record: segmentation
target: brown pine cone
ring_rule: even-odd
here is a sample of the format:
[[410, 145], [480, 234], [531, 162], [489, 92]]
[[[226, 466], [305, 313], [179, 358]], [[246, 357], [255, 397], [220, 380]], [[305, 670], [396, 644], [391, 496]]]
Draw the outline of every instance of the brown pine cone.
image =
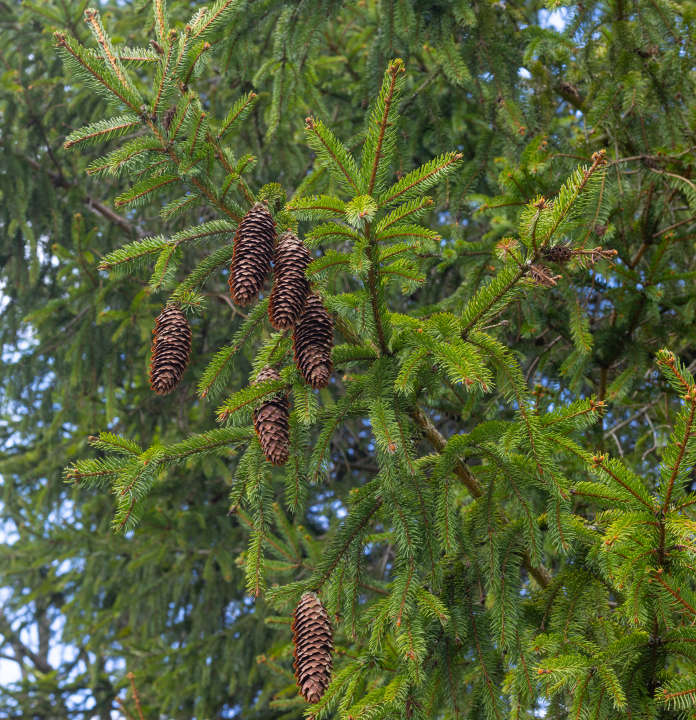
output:
[[230, 269], [229, 285], [234, 302], [241, 306], [249, 305], [258, 295], [264, 282], [268, 276], [276, 238], [275, 222], [266, 208], [262, 203], [257, 203], [246, 213], [239, 226], [235, 236], [233, 257]]
[[175, 106], [170, 106], [164, 115], [162, 123], [165, 130], [169, 132], [173, 121], [176, 115], [177, 107]]
[[310, 287], [309, 283], [305, 276], [305, 271], [311, 260], [311, 255], [302, 242], [291, 232], [286, 232], [280, 238], [274, 254], [274, 268], [275, 282], [270, 297], [268, 312], [271, 323], [276, 330], [282, 330], [292, 327], [299, 318], [304, 306]]
[[333, 346], [333, 324], [331, 319], [318, 296], [312, 293], [307, 296], [305, 307], [293, 332], [293, 345], [295, 362], [304, 380], [315, 389], [320, 389], [328, 386], [333, 368], [331, 353]]
[[182, 311], [177, 306], [167, 306], [158, 317], [153, 331], [155, 338], [152, 347], [152, 356], [150, 366], [150, 386], [159, 395], [165, 395], [174, 390], [181, 380], [188, 365], [191, 346], [191, 329]]
[[[286, 391], [264, 400], [253, 413], [254, 426], [265, 456], [270, 463], [276, 466], [283, 466], [289, 459], [290, 432], [289, 423], [290, 408]], [[274, 368], [267, 366], [260, 371], [255, 384], [260, 384], [267, 381], [281, 379], [278, 371]]]
[[544, 249], [541, 253], [545, 260], [562, 264], [568, 261], [572, 258], [572, 248], [566, 245], [556, 245], [556, 246]]
[[309, 703], [314, 704], [320, 700], [330, 683], [332, 670], [333, 634], [328, 615], [320, 599], [312, 592], [306, 592], [302, 597], [293, 613], [294, 621], [292, 625], [294, 649], [294, 664], [296, 681], [302, 695]]

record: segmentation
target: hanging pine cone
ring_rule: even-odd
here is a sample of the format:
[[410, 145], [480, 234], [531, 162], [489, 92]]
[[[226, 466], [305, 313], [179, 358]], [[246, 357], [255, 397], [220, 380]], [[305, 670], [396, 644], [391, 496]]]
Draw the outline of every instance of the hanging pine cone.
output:
[[233, 257], [230, 269], [229, 286], [234, 302], [241, 306], [249, 305], [258, 295], [264, 282], [268, 276], [276, 238], [275, 222], [264, 205], [257, 202], [246, 214], [239, 225], [235, 236]]
[[562, 264], [570, 260], [573, 256], [571, 247], [566, 245], [558, 245], [542, 250], [542, 256], [548, 261], [554, 262]]
[[283, 330], [292, 327], [298, 319], [305, 305], [306, 298], [310, 288], [309, 283], [305, 276], [305, 271], [311, 260], [311, 255], [302, 242], [292, 232], [287, 232], [280, 237], [274, 256], [274, 268], [275, 282], [270, 298], [268, 311], [271, 324], [277, 330]]
[[177, 306], [167, 306], [158, 317], [153, 331], [155, 338], [152, 347], [152, 357], [150, 367], [150, 386], [159, 395], [165, 395], [174, 390], [181, 380], [188, 365], [191, 346], [191, 332], [190, 327], [182, 311]]
[[[289, 422], [290, 408], [287, 393], [284, 392], [276, 396], [264, 400], [253, 413], [254, 426], [266, 458], [270, 463], [276, 466], [283, 466], [289, 459]], [[259, 384], [272, 380], [280, 380], [280, 375], [276, 369], [266, 366], [260, 371], [255, 384]]]
[[331, 353], [333, 346], [333, 324], [326, 310], [317, 295], [312, 293], [307, 296], [305, 307], [293, 332], [293, 345], [295, 362], [304, 380], [315, 389], [328, 387], [333, 368]]
[[301, 694], [309, 703], [314, 704], [320, 700], [331, 681], [333, 642], [332, 628], [325, 608], [315, 593], [308, 592], [303, 594], [293, 614], [294, 620], [292, 627], [293, 632], [295, 677]]

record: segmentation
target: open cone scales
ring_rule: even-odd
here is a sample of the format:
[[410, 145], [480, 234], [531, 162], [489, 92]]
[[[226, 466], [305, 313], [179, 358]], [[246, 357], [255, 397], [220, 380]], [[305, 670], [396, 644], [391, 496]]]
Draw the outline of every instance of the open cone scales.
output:
[[331, 354], [333, 346], [333, 324], [331, 319], [318, 296], [313, 293], [308, 295], [304, 309], [293, 332], [293, 345], [295, 362], [304, 380], [314, 389], [320, 389], [328, 386], [333, 369], [333, 364]]
[[238, 228], [235, 236], [233, 257], [230, 269], [229, 284], [232, 298], [237, 305], [244, 306], [249, 305], [258, 295], [269, 273], [276, 237], [275, 222], [266, 208], [262, 203], [256, 203], [245, 215]]
[[330, 684], [332, 671], [333, 635], [329, 617], [321, 601], [315, 593], [308, 592], [303, 594], [293, 613], [294, 619], [292, 627], [293, 634], [295, 675], [300, 694], [311, 704], [318, 702]]
[[186, 370], [189, 360], [192, 336], [189, 324], [182, 311], [177, 306], [167, 306], [158, 317], [153, 332], [155, 336], [152, 347], [152, 357], [150, 365], [150, 381], [151, 389], [159, 395], [165, 395], [173, 391], [181, 380]]
[[[269, 399], [264, 400], [253, 413], [254, 426], [265, 456], [268, 461], [275, 466], [285, 465], [289, 458], [290, 432], [289, 421], [290, 407], [286, 392]], [[276, 369], [267, 366], [262, 369], [258, 376], [255, 385], [272, 380], [280, 380], [280, 375]]]
[[561, 244], [553, 247], [543, 249], [541, 253], [544, 259], [561, 264], [569, 261], [573, 256], [572, 248], [570, 246]]
[[280, 237], [274, 255], [274, 286], [270, 296], [268, 312], [271, 324], [277, 330], [283, 330], [294, 326], [303, 310], [310, 287], [309, 283], [305, 276], [305, 271], [311, 260], [311, 255], [300, 239], [291, 232], [287, 232]]

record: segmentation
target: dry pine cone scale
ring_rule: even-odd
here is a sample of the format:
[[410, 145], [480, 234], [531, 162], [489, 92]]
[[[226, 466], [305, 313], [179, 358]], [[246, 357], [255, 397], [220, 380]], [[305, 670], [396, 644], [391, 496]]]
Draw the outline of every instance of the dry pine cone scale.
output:
[[305, 307], [293, 332], [293, 345], [295, 362], [304, 380], [315, 389], [328, 387], [333, 369], [331, 353], [333, 346], [333, 323], [317, 294], [310, 294], [307, 298]]
[[545, 248], [541, 253], [545, 260], [562, 264], [568, 262], [573, 256], [573, 251], [570, 246], [561, 244], [549, 248]]
[[309, 703], [313, 704], [319, 701], [330, 684], [332, 668], [333, 636], [331, 625], [328, 615], [321, 601], [315, 593], [309, 592], [303, 595], [293, 613], [294, 619], [292, 627], [293, 635], [295, 676], [300, 693]]
[[262, 203], [257, 203], [246, 213], [239, 226], [235, 236], [233, 257], [230, 269], [229, 285], [233, 300], [237, 305], [244, 306], [249, 305], [258, 295], [269, 273], [276, 237], [275, 222], [266, 208]]
[[[283, 466], [289, 460], [290, 429], [289, 422], [290, 408], [287, 393], [284, 392], [260, 403], [253, 415], [254, 426], [265, 456], [270, 463], [276, 466]], [[267, 366], [260, 371], [255, 384], [259, 384], [272, 380], [280, 380], [280, 375], [276, 369]]]
[[173, 391], [182, 379], [188, 364], [191, 347], [191, 330], [188, 322], [182, 311], [177, 307], [172, 305], [165, 308], [156, 320], [156, 325], [153, 331], [155, 337], [152, 347], [152, 357], [150, 365], [150, 384], [153, 391], [160, 395], [165, 395]]
[[303, 310], [310, 287], [309, 283], [305, 276], [305, 271], [311, 260], [311, 255], [302, 242], [292, 232], [287, 232], [280, 237], [274, 255], [274, 270], [275, 282], [270, 297], [268, 312], [270, 321], [276, 330], [283, 330], [292, 327], [298, 320]]

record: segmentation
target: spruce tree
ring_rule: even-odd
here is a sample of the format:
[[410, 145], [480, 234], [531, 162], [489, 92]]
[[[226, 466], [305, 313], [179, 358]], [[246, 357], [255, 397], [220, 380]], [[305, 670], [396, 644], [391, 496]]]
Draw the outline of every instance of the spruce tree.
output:
[[[656, 702], [689, 704], [689, 677], [668, 678], [669, 647], [641, 686], [633, 694], [635, 669], [646, 665], [640, 649], [656, 643], [692, 606], [677, 565], [663, 578], [666, 551], [687, 551], [663, 516], [684, 509], [671, 499], [692, 461], [691, 425], [696, 389], [688, 372], [665, 350], [659, 360], [687, 403], [665, 456], [660, 492], [654, 500], [629, 469], [601, 454], [589, 456], [571, 436], [598, 419], [605, 403], [593, 397], [563, 404], [542, 417], [514, 359], [492, 331], [491, 322], [527, 288], [551, 289], [561, 280], [543, 261], [586, 267], [614, 257], [618, 251], [584, 247], [589, 210], [601, 215], [606, 161], [603, 150], [569, 177], [552, 200], [542, 196], [526, 204], [518, 219], [517, 235], [495, 245], [501, 264], [492, 281], [475, 291], [457, 315], [440, 307], [413, 316], [389, 308], [396, 289], [411, 295], [432, 267], [440, 236], [415, 222], [433, 202], [425, 193], [457, 169], [462, 155], [449, 152], [390, 182], [405, 68], [402, 60], [391, 61], [368, 120], [359, 161], [323, 122], [307, 118], [307, 142], [343, 192], [310, 196], [301, 185], [288, 205], [279, 186], [255, 192], [242, 178], [236, 158], [219, 143], [228, 121], [217, 132], [188, 88], [187, 78], [232, 5], [223, 0], [206, 13], [196, 13], [181, 37], [169, 31], [165, 9], [154, 7], [162, 58], [148, 105], [143, 103], [94, 11], [86, 11], [107, 68], [106, 72], [81, 46], [57, 32], [57, 43], [70, 65], [89, 82], [101, 85], [139, 115], [153, 139], [127, 144], [92, 164], [102, 173], [130, 169], [139, 179], [116, 203], [127, 206], [154, 199], [168, 184], [183, 181], [190, 196], [214, 207], [226, 219], [202, 225], [170, 240], [134, 242], [104, 258], [101, 268], [127, 267], [157, 253], [151, 287], [161, 287], [181, 242], [239, 229], [233, 245], [221, 244], [171, 293], [169, 302], [194, 311], [201, 304], [197, 290], [235, 254], [231, 274], [234, 299], [246, 306], [264, 280], [271, 254], [259, 236], [259, 253], [247, 256], [248, 271], [234, 265], [246, 236], [245, 225], [265, 200], [280, 230], [295, 230], [297, 222], [310, 223], [304, 243], [324, 251], [306, 270], [319, 304], [328, 307], [344, 340], [333, 351], [332, 364], [353, 367], [337, 403], [322, 412], [308, 389], [296, 339], [295, 366], [286, 332], [271, 335], [257, 353], [255, 364], [278, 369], [225, 399], [218, 412], [225, 426], [169, 447], [156, 445], [144, 451], [125, 438], [102, 432], [93, 445], [116, 456], [77, 462], [66, 475], [78, 485], [110, 484], [117, 498], [116, 530], [135, 527], [151, 486], [163, 469], [190, 458], [244, 446], [231, 495], [232, 508], [253, 528], [245, 562], [249, 594], [263, 594], [268, 572], [292, 571], [303, 555], [282, 508], [276, 504], [268, 461], [278, 465], [273, 449], [265, 450], [264, 398], [292, 389], [286, 492], [287, 509], [301, 511], [308, 483], [319, 484], [326, 472], [326, 453], [336, 426], [353, 415], [371, 428], [378, 465], [376, 477], [356, 489], [345, 518], [319, 558], [306, 549], [311, 575], [265, 592], [272, 606], [296, 605], [302, 592], [323, 593], [357, 657], [338, 671], [329, 687], [307, 693], [315, 718], [341, 708], [352, 717], [455, 713], [463, 703], [486, 718], [534, 708], [543, 686], [553, 705], [604, 714], [632, 703], [642, 713]], [[661, 586], [634, 599], [634, 626], [623, 630], [620, 612], [611, 621], [613, 629], [594, 642], [586, 627], [635, 574], [625, 552], [614, 562], [628, 567], [619, 577], [610, 559], [592, 552], [621, 540], [642, 550], [655, 539], [631, 537], [645, 523], [632, 499], [647, 509], [660, 541], [644, 578]], [[419, 406], [455, 387], [469, 394], [463, 408], [495, 391], [516, 410], [511, 420], [486, 420], [446, 441]], [[221, 391], [237, 344], [220, 350], [203, 374], [198, 393], [210, 397]], [[360, 559], [384, 542], [394, 546], [393, 559], [371, 594], [361, 590], [369, 576]], [[544, 564], [542, 527], [555, 550], [564, 555], [583, 547], [585, 568], [562, 570], [554, 579]], [[600, 505], [619, 506], [620, 517], [598, 516], [589, 523], [573, 512], [570, 497], [586, 495]], [[162, 94], [181, 92], [168, 128], [161, 132], [156, 108]], [[68, 146], [123, 125], [119, 117], [72, 134]], [[574, 462], [584, 463], [598, 478], [570, 483]], [[239, 297], [241, 272], [251, 276], [260, 268], [250, 296]], [[242, 424], [257, 403], [259, 439]], [[588, 603], [575, 640], [569, 629], [581, 602]], [[249, 331], [266, 320], [265, 301], [248, 320]], [[318, 441], [307, 459], [308, 435], [319, 425]], [[305, 656], [296, 645], [296, 668], [304, 668]], [[347, 292], [332, 292], [339, 272]], [[419, 447], [426, 439], [437, 453], [425, 455]], [[481, 464], [475, 474], [465, 461], [476, 458]], [[533, 616], [535, 606], [545, 611], [541, 624]], [[307, 326], [302, 316], [293, 334]]]
[[[693, 698], [688, 677], [671, 653], [669, 632], [689, 617], [689, 581], [680, 577], [679, 554], [690, 552], [668, 512], [688, 513], [689, 499], [677, 497], [689, 483], [689, 413], [676, 424], [672, 458], [662, 429], [694, 383], [671, 355], [659, 355], [675, 392], [658, 382], [651, 369], [655, 350], [666, 343], [691, 360], [693, 302], [690, 161], [690, 13], [649, 2], [578, 9], [563, 34], [536, 26], [531, 8], [375, 5], [358, 23], [345, 20], [355, 9], [274, 6], [273, 58], [263, 62], [253, 81], [272, 85], [257, 166], [225, 166], [234, 133], [200, 140], [193, 113], [173, 139], [175, 156], [198, 160], [198, 168], [170, 178], [156, 162], [159, 122], [169, 137], [177, 111], [151, 112], [158, 92], [182, 99], [206, 72], [204, 40], [181, 61], [194, 63], [184, 74], [167, 76], [170, 18], [154, 13], [152, 50], [136, 56], [155, 69], [155, 91], [146, 96], [141, 73], [130, 84], [150, 103], [148, 120], [136, 106], [140, 151], [114, 143], [97, 96], [86, 93], [98, 113], [92, 131], [113, 143], [109, 168], [123, 167], [138, 178], [119, 201], [134, 206], [164, 190], [169, 219], [200, 201], [212, 252], [183, 256], [201, 228], [194, 215], [180, 214], [180, 226], [113, 252], [103, 263], [115, 269], [143, 265], [133, 250], [158, 258], [150, 287], [172, 289], [171, 300], [189, 312], [194, 329], [219, 324], [219, 308], [200, 310], [203, 293], [230, 261], [225, 245], [252, 200], [266, 200], [281, 229], [293, 230], [319, 255], [306, 274], [336, 327], [333, 384], [316, 397], [294, 369], [291, 333], [270, 333], [263, 301], [200, 378], [201, 395], [211, 398], [251, 382], [267, 363], [281, 369], [281, 383], [251, 385], [224, 401], [219, 414], [227, 427], [145, 452], [107, 434], [95, 443], [99, 453], [115, 445], [141, 457], [122, 471], [137, 474], [116, 523], [155, 509], [136, 500], [164, 467], [238, 441], [246, 448], [235, 470], [239, 525], [252, 529], [250, 548], [242, 558], [251, 591], [261, 593], [264, 576], [280, 586], [266, 596], [288, 612], [305, 589], [318, 590], [338, 621], [336, 678], [319, 709], [336, 707], [353, 716], [525, 712], [547, 694], [556, 717], [676, 712]], [[291, 450], [284, 506], [251, 427], [244, 427], [259, 402], [291, 390]], [[395, 55], [406, 58], [405, 97], [400, 110], [416, 121], [398, 123], [395, 103], [381, 142], [365, 128], [360, 100], [368, 100]], [[260, 666], [278, 670], [258, 708], [272, 691], [278, 712], [306, 707], [293, 697], [289, 620], [270, 619], [288, 642], [262, 657]], [[250, 62], [238, 43], [253, 41], [260, 14], [235, 13], [234, 21], [209, 30], [211, 49], [229, 63]], [[342, 75], [328, 75], [322, 62], [345, 43], [359, 47], [376, 27], [364, 68], [347, 59]], [[273, 143], [285, 140], [290, 179], [279, 178], [292, 200], [287, 208], [270, 168]], [[251, 367], [230, 375], [231, 355], [260, 332], [265, 340]], [[390, 186], [418, 217], [381, 228]], [[309, 105], [308, 142], [315, 154], [305, 183], [301, 172], [308, 156], [292, 137], [304, 105]], [[663, 483], [642, 485], [630, 471], [605, 456], [612, 447], [642, 476], [663, 460]], [[117, 43], [93, 43], [103, 79], [113, 81], [107, 55]], [[135, 289], [117, 279], [125, 332]], [[140, 324], [148, 335], [165, 300], [143, 305]], [[436, 214], [408, 192], [408, 182], [435, 194]], [[649, 563], [637, 548], [663, 537], [666, 544]], [[174, 713], [176, 683], [152, 694]], [[362, 82], [337, 99], [337, 79], [357, 74]], [[222, 131], [251, 97], [217, 114]], [[154, 433], [132, 425], [124, 436], [149, 442]], [[654, 523], [656, 538], [636, 534], [642, 522]], [[454, 165], [444, 182], [428, 188], [428, 179], [449, 169]], [[288, 526], [289, 510], [311, 528]], [[675, 650], [688, 658], [688, 630]], [[194, 464], [174, 473], [185, 486]], [[522, 63], [531, 71], [528, 82], [515, 77]], [[322, 513], [331, 521], [328, 536], [321, 538]], [[220, 515], [219, 500], [205, 511], [211, 519]], [[331, 123], [328, 101], [338, 110], [339, 124]], [[77, 437], [96, 422], [83, 417]], [[86, 136], [68, 139], [76, 153]], [[90, 13], [88, 23], [100, 34], [99, 20]], [[67, 46], [85, 31], [64, 35]], [[665, 517], [640, 517], [646, 508]], [[597, 37], [596, 22], [611, 30]]]

